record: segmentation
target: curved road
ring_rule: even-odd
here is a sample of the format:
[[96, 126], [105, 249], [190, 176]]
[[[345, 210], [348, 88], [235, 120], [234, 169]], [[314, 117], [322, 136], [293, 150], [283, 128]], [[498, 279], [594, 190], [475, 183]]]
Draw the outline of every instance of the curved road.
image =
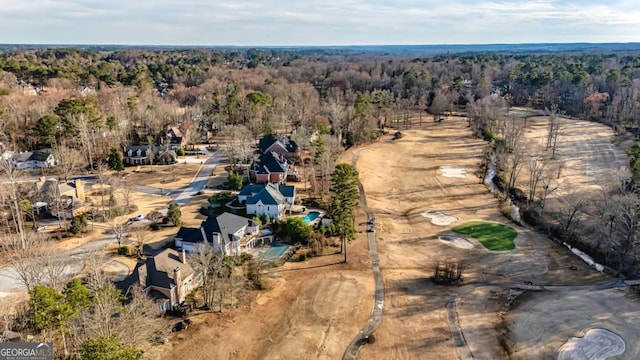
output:
[[[375, 282], [375, 287], [374, 306], [372, 314], [367, 324], [362, 328], [358, 334], [352, 341], [346, 350], [343, 356], [343, 360], [349, 360], [356, 359], [358, 353], [361, 347], [367, 343], [368, 338], [375, 330], [381, 321], [384, 304], [384, 284], [379, 264], [379, 259], [377, 251], [375, 232], [367, 232], [367, 236], [369, 247], [369, 252], [372, 264], [372, 268]], [[366, 198], [363, 186], [359, 183], [360, 202], [363, 209], [367, 215], [367, 218], [371, 218], [373, 215], [366, 202]], [[354, 152], [352, 163], [354, 167], [358, 159], [361, 148]]]
[[[172, 190], [169, 195], [175, 203], [182, 206], [189, 202], [195, 193], [203, 189], [206, 184], [211, 173], [222, 160], [224, 155], [221, 151], [216, 151], [206, 160], [192, 180], [190, 184], [176, 190]], [[65, 270], [65, 275], [72, 277], [82, 270], [82, 266], [87, 256], [96, 251], [102, 250], [111, 243], [117, 241], [113, 235], [106, 235], [98, 239], [87, 243], [64, 253], [70, 261]], [[10, 265], [0, 266], [0, 298], [4, 295], [23, 291], [24, 287]], [[166, 194], [166, 190], [145, 186], [137, 186], [136, 190], [143, 193], [162, 195]], [[84, 176], [85, 179], [96, 179], [92, 176]]]

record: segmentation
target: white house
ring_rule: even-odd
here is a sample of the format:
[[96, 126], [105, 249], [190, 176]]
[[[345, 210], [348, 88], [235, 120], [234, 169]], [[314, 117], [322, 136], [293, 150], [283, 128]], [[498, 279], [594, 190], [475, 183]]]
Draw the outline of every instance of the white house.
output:
[[44, 149], [42, 150], [38, 150], [31, 152], [25, 152], [13, 153], [11, 156], [10, 161], [13, 167], [17, 169], [47, 168], [56, 166], [56, 160], [50, 149]]
[[259, 216], [266, 214], [272, 219], [280, 219], [285, 213], [294, 204], [296, 191], [294, 186], [282, 185], [275, 183], [266, 184], [248, 185], [242, 189], [238, 196], [238, 202], [246, 204], [247, 210], [247, 214]]
[[210, 217], [202, 223], [199, 228], [193, 228], [181, 227], [175, 237], [175, 246], [188, 252], [193, 252], [198, 251], [199, 244], [205, 244], [213, 247], [214, 251], [228, 255], [238, 255], [247, 250], [264, 243], [273, 241], [273, 235], [260, 232], [259, 224], [250, 219], [230, 213], [224, 213], [215, 217]]

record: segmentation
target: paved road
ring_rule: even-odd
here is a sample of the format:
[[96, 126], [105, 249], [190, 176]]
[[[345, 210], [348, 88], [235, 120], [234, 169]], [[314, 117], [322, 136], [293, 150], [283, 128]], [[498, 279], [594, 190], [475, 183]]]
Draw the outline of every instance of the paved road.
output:
[[[223, 159], [223, 155], [221, 150], [212, 154], [204, 163], [190, 184], [180, 189], [174, 190], [169, 194], [173, 201], [182, 206], [189, 202], [193, 195], [204, 188], [212, 171], [220, 164]], [[111, 243], [115, 243], [117, 239], [112, 235], [106, 235], [103, 237], [87, 243], [65, 253], [69, 260], [69, 265], [65, 271], [66, 275], [70, 277], [77, 275], [81, 270], [88, 255], [97, 250], [101, 250]], [[0, 297], [16, 292], [24, 291], [24, 287], [17, 278], [15, 273], [10, 266], [0, 267]], [[165, 195], [167, 190], [144, 186], [138, 186], [137, 190], [146, 193], [150, 194]]]
[[[360, 331], [346, 350], [343, 356], [343, 360], [347, 360], [356, 359], [358, 353], [361, 347], [366, 344], [369, 337], [375, 330], [381, 321], [384, 305], [384, 284], [379, 263], [379, 257], [377, 251], [375, 232], [367, 232], [367, 236], [369, 247], [369, 251], [375, 283], [374, 307], [370, 318], [368, 322]], [[366, 214], [368, 219], [372, 218], [373, 214], [366, 204], [366, 195], [362, 183], [359, 184], [360, 202], [362, 207]], [[360, 153], [359, 148], [354, 154], [352, 164], [354, 168]]]
[[140, 192], [152, 195], [167, 195], [172, 198], [172, 202], [176, 203], [181, 206], [187, 204], [194, 195], [205, 187], [211, 174], [217, 166], [221, 164], [224, 159], [224, 155], [222, 151], [217, 151], [212, 154], [204, 163], [190, 184], [178, 189], [172, 190], [147, 186], [136, 186], [136, 190]]
[[[116, 243], [116, 238], [112, 235], [108, 235], [101, 238], [84, 244], [63, 254], [68, 259], [68, 263], [64, 271], [64, 275], [70, 278], [78, 274], [83, 268], [85, 259], [92, 253], [103, 249], [111, 243]], [[12, 267], [7, 265], [0, 268], [0, 298], [4, 295], [25, 291], [23, 284], [21, 283]], [[24, 262], [34, 261], [33, 260], [25, 259]]]
[[223, 160], [224, 156], [222, 151], [217, 151], [206, 160], [190, 184], [175, 191], [170, 195], [174, 202], [181, 206], [185, 205], [194, 195], [205, 187], [212, 172]]

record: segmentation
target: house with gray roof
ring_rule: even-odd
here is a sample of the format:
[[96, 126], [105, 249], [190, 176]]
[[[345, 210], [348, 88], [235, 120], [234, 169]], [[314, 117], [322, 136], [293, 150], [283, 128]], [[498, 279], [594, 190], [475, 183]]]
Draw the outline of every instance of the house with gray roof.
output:
[[137, 145], [133, 146], [123, 146], [123, 161], [125, 165], [150, 165], [151, 161], [149, 151], [149, 145]]
[[259, 157], [259, 159], [252, 164], [249, 170], [249, 176], [251, 180], [257, 183], [267, 183], [271, 182], [284, 183], [287, 179], [289, 169], [292, 165], [284, 156], [274, 152], [266, 152]]
[[265, 213], [272, 219], [279, 219], [283, 217], [288, 209], [289, 211], [295, 200], [296, 190], [294, 186], [283, 185], [276, 183], [269, 183], [265, 184], [251, 184], [244, 187], [240, 192], [238, 196], [238, 202], [246, 204], [247, 215], [263, 216]]
[[169, 310], [175, 308], [184, 302], [188, 294], [202, 284], [202, 274], [195, 271], [186, 261], [186, 255], [184, 251], [178, 251], [171, 249], [166, 249], [161, 252], [153, 256], [148, 257], [145, 263], [140, 265], [137, 269], [138, 278], [137, 281], [146, 293], [154, 296], [159, 305], [162, 310]]
[[297, 143], [289, 138], [284, 138], [280, 139], [275, 137], [269, 136], [265, 136], [259, 140], [258, 147], [261, 154], [268, 152], [275, 152], [279, 154], [284, 156], [291, 157], [299, 154], [300, 150]]
[[230, 213], [226, 212], [217, 216], [211, 216], [201, 223], [199, 228], [182, 227], [178, 232], [174, 238], [176, 247], [189, 252], [196, 252], [201, 244], [205, 244], [212, 247], [216, 252], [228, 255], [238, 255], [248, 250], [274, 240], [271, 234], [263, 234], [259, 228], [259, 224], [251, 219]]
[[57, 163], [51, 149], [41, 149], [41, 150], [13, 153], [10, 160], [11, 163], [14, 168], [19, 169], [46, 168], [56, 166]]

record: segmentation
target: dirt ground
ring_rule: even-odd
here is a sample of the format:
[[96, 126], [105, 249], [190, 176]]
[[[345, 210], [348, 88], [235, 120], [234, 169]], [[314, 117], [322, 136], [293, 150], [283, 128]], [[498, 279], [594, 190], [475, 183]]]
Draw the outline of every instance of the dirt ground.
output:
[[[613, 130], [605, 125], [588, 121], [562, 118], [563, 124], [554, 159], [551, 158], [552, 153], [551, 149], [545, 149], [549, 120], [548, 116], [535, 116], [527, 119], [527, 125], [523, 134], [523, 139], [528, 141], [532, 155], [534, 145], [539, 144], [541, 157], [547, 163], [545, 172], [549, 174], [554, 180], [553, 186], [558, 185], [558, 189], [549, 195], [550, 200], [574, 191], [589, 192], [602, 192], [602, 186], [608, 184], [615, 184], [628, 169], [628, 159], [626, 151], [632, 143], [630, 139], [620, 142], [616, 142]], [[529, 172], [525, 164], [522, 169], [517, 180], [517, 186], [526, 191], [528, 184]]]
[[339, 359], [354, 336], [367, 320], [372, 308], [373, 284], [365, 238], [360, 234], [350, 247], [350, 264], [340, 264], [341, 255], [333, 255], [314, 258], [302, 263], [287, 263], [282, 267], [274, 269], [265, 276], [271, 289], [260, 292], [249, 292], [239, 308], [227, 309], [224, 313], [209, 313], [195, 318], [193, 327], [171, 337], [168, 344], [150, 349], [144, 356], [149, 359], [167, 358], [210, 359]]
[[[506, 359], [505, 347], [500, 340], [505, 330], [500, 314], [508, 300], [508, 290], [479, 288], [472, 286], [444, 287], [430, 282], [431, 268], [437, 261], [460, 260], [467, 261], [464, 283], [483, 282], [501, 283], [568, 284], [604, 283], [611, 280], [594, 271], [564, 249], [536, 233], [517, 226], [516, 250], [503, 252], [489, 252], [476, 242], [474, 249], [461, 249], [437, 240], [438, 235], [448, 234], [450, 227], [472, 220], [508, 222], [498, 211], [498, 202], [474, 174], [480, 161], [483, 142], [471, 137], [463, 118], [449, 118], [441, 123], [428, 123], [418, 130], [406, 130], [402, 139], [394, 141], [387, 139], [359, 150], [357, 167], [367, 195], [368, 205], [376, 215], [378, 244], [385, 287], [385, 309], [382, 322], [376, 333], [376, 343], [363, 347], [359, 359], [379, 359], [381, 354], [390, 354], [384, 358], [405, 359], [424, 359], [427, 353], [429, 359], [450, 359], [456, 357], [456, 348], [450, 330], [445, 303], [460, 294], [457, 307], [460, 324], [472, 355], [479, 359]], [[429, 210], [460, 218], [448, 226], [436, 226], [421, 214]], [[568, 332], [548, 331], [548, 336], [555, 339], [547, 350], [553, 353], [568, 339]], [[521, 326], [507, 332], [507, 342], [528, 337], [527, 326]], [[542, 358], [530, 348], [513, 346], [517, 358]], [[558, 313], [550, 320], [559, 326], [572, 321], [573, 317]], [[586, 313], [597, 312], [597, 304], [584, 299]], [[517, 318], [521, 313], [517, 307], [507, 313]], [[628, 306], [635, 309], [639, 305], [630, 300]], [[555, 304], [543, 305], [549, 312]]]
[[178, 189], [190, 183], [200, 168], [202, 164], [186, 163], [179, 163], [171, 165], [160, 165], [133, 167], [126, 168], [126, 172], [129, 174], [131, 180], [137, 185], [141, 185], [167, 189], [171, 190]]
[[[473, 249], [466, 249], [438, 240], [439, 236], [451, 234], [449, 228], [471, 220], [509, 223], [498, 211], [498, 202], [476, 175], [484, 144], [481, 140], [472, 138], [465, 119], [451, 117], [439, 123], [427, 121], [419, 129], [403, 130], [404, 138], [394, 141], [387, 137], [378, 142], [345, 152], [341, 161], [349, 163], [354, 159], [367, 195], [367, 203], [376, 216], [376, 231], [381, 267], [385, 285], [385, 305], [382, 322], [375, 333], [376, 342], [361, 348], [358, 359], [453, 359], [458, 357], [446, 306], [448, 300], [457, 299], [457, 316], [470, 352], [478, 359], [546, 359], [555, 357], [559, 348], [571, 337], [583, 336], [590, 328], [605, 328], [625, 338], [627, 350], [619, 359], [637, 359], [638, 349], [634, 342], [640, 330], [632, 321], [640, 312], [640, 302], [619, 290], [571, 291], [515, 294], [508, 289], [508, 284], [519, 283], [566, 285], [602, 284], [613, 280], [593, 270], [565, 249], [536, 233], [512, 224], [518, 231], [515, 251], [491, 252], [472, 239]], [[373, 281], [365, 236], [359, 232], [357, 240], [351, 244], [349, 265], [339, 264], [340, 255], [326, 256], [301, 263], [288, 263], [267, 275], [272, 289], [261, 292], [248, 292], [242, 305], [219, 314], [200, 315], [194, 319], [194, 326], [171, 337], [166, 345], [155, 347], [146, 353], [146, 358], [246, 359], [338, 359], [367, 320], [373, 307]], [[430, 280], [432, 268], [438, 261], [462, 260], [468, 265], [462, 286], [438, 286]], [[459, 219], [449, 225], [436, 225], [423, 215], [427, 211]], [[598, 168], [583, 169], [579, 163], [568, 163], [565, 170], [584, 171], [584, 185]], [[591, 136], [594, 144], [601, 138], [610, 143], [610, 133], [592, 129], [581, 136]], [[602, 156], [602, 166], [610, 164], [606, 154], [597, 154], [598, 145], [592, 145], [593, 156]], [[365, 221], [364, 215], [359, 213], [358, 224]], [[559, 155], [564, 154], [565, 148], [559, 148]]]

